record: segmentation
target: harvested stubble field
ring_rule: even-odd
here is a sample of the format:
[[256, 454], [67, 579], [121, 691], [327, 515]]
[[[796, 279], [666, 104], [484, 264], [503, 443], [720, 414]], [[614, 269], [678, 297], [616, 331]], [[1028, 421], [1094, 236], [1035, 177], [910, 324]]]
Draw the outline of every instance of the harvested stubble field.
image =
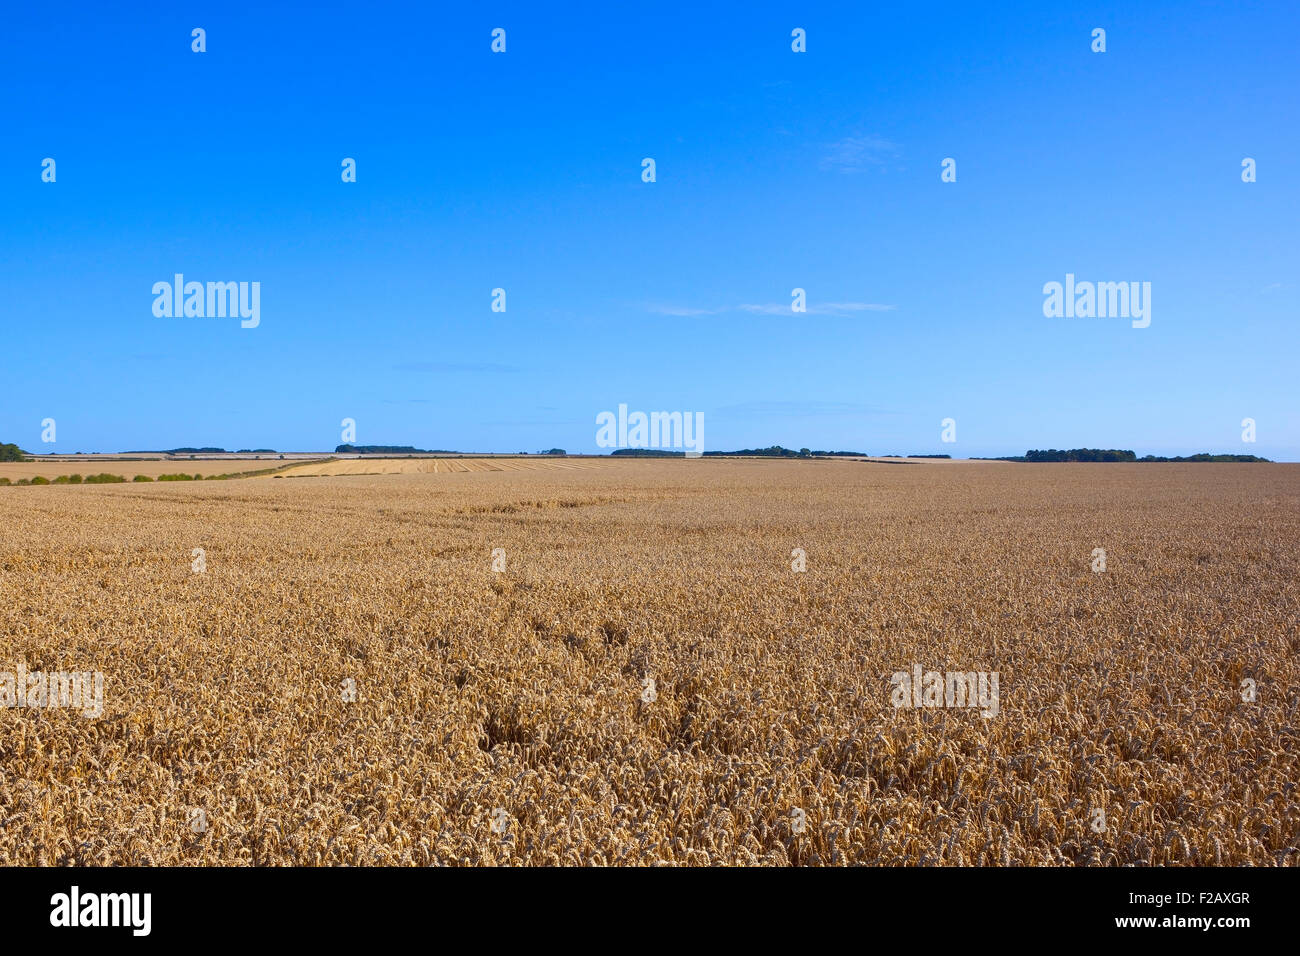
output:
[[[603, 461], [582, 469], [8, 489], [0, 497], [0, 669], [103, 671], [104, 716], [46, 707], [0, 710], [0, 864], [87, 864], [1296, 864], [1299, 820], [1300, 467], [1283, 465], [1041, 465], [746, 461]], [[913, 668], [1000, 673], [999, 712], [892, 707], [890, 674]], [[192, 572], [192, 548], [206, 549], [206, 572]], [[806, 572], [792, 571], [793, 548], [806, 550]], [[1089, 567], [1097, 547], [1108, 554], [1103, 574]], [[492, 571], [494, 548], [505, 549], [506, 571]], [[1243, 701], [1243, 680], [1256, 681], [1258, 699]]]

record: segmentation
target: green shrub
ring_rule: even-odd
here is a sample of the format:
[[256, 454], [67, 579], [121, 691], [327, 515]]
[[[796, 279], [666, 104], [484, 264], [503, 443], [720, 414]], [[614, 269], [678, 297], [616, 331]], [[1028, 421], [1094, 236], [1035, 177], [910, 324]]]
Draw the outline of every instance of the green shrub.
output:
[[152, 482], [154, 479], [149, 476], [137, 474], [132, 480], [135, 482]]
[[10, 478], [6, 477], [0, 477], [0, 486], [7, 486], [11, 484]]
[[167, 474], [159, 475], [156, 480], [159, 481], [189, 481], [194, 480], [192, 476], [181, 473], [175, 473], [173, 474]]
[[118, 475], [106, 473], [100, 473], [98, 474], [89, 476], [85, 479], [86, 483], [121, 483], [127, 480], [123, 477]]
[[50, 480], [40, 476], [36, 476], [31, 479], [30, 484], [35, 485], [47, 485], [51, 483]]
[[26, 486], [31, 484], [30, 479], [24, 478], [18, 480], [15, 484], [19, 486]]

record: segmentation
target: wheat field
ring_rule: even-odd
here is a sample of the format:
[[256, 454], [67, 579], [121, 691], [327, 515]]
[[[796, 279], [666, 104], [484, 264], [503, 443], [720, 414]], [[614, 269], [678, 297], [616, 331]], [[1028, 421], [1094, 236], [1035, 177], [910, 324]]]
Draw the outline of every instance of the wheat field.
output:
[[[513, 865], [1296, 865], [1299, 823], [1300, 465], [936, 463], [710, 460], [593, 461], [558, 467], [163, 484], [0, 488], [0, 670], [103, 672], [103, 713], [95, 719], [70, 708], [15, 706], [0, 711], [0, 864]], [[891, 675], [914, 669], [997, 673], [998, 708], [894, 706]]]
[[237, 458], [217, 459], [137, 459], [108, 456], [88, 455], [82, 459], [62, 458], [53, 460], [32, 459], [22, 462], [0, 462], [0, 477], [15, 481], [37, 477], [52, 479], [60, 476], [102, 474], [118, 475], [130, 480], [138, 474], [154, 479], [159, 475], [183, 473], [191, 476], [197, 473], [205, 477], [273, 469], [285, 463], [272, 459]]
[[595, 461], [581, 458], [541, 457], [501, 457], [358, 458], [311, 462], [283, 469], [279, 477], [312, 477], [346, 475], [449, 474], [453, 473], [552, 470], [566, 471], [600, 466]]

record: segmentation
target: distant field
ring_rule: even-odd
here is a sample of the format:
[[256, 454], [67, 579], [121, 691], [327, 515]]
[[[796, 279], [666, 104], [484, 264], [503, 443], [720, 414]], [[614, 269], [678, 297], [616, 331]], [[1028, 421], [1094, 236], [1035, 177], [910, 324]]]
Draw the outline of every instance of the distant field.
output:
[[279, 474], [286, 477], [345, 475], [445, 474], [475, 472], [559, 471], [589, 469], [603, 464], [600, 460], [541, 456], [513, 458], [379, 458], [345, 459], [327, 462], [309, 463], [287, 469]]
[[[315, 462], [289, 468], [277, 474], [287, 477], [350, 475], [443, 474], [471, 472], [504, 472], [546, 470], [573, 470], [622, 466], [628, 463], [662, 459], [640, 459], [633, 456], [604, 458], [552, 457], [483, 457], [353, 458], [324, 462]], [[917, 464], [970, 464], [961, 460], [939, 459], [911, 459], [874, 456], [859, 459], [847, 458], [819, 459], [822, 463], [852, 461]], [[741, 461], [766, 461], [771, 459], [753, 457], [728, 459], [716, 458], [706, 459], [710, 463], [724, 460]]]
[[[965, 459], [924, 458], [912, 458], [888, 456], [867, 456], [861, 460], [880, 462], [903, 462], [915, 464], [970, 464], [973, 463]], [[1006, 464], [1001, 462], [991, 462], [987, 464]]]
[[63, 475], [79, 474], [85, 477], [92, 474], [106, 473], [123, 476], [129, 480], [138, 474], [156, 478], [159, 474], [172, 474], [177, 473], [211, 475], [229, 474], [275, 468], [287, 463], [270, 457], [259, 460], [227, 458], [216, 460], [163, 460], [159, 459], [125, 460], [115, 457], [104, 457], [87, 455], [74, 460], [65, 459], [22, 462], [0, 462], [0, 477], [7, 477], [14, 481], [39, 476], [51, 479]]
[[[540, 459], [484, 462], [437, 459], [392, 462], [438, 473], [0, 490], [0, 670], [102, 672], [103, 712], [97, 719], [68, 708], [0, 709], [0, 864], [341, 864], [1298, 865], [1300, 852], [1300, 465], [965, 463], [886, 466], [858, 461]], [[891, 676], [914, 670], [997, 675], [996, 706], [898, 706]], [[380, 461], [338, 462], [373, 471]]]

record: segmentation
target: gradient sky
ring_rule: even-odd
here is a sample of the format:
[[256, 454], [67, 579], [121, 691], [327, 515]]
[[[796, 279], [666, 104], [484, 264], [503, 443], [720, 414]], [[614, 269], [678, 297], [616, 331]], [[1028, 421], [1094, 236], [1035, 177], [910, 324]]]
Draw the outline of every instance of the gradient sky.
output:
[[[964, 456], [1019, 454], [1032, 447], [1119, 446], [1141, 454], [1248, 453], [1299, 461], [1300, 219], [1300, 6], [1288, 3], [755, 4], [717, 5], [408, 4], [185, 4], [10, 6], [0, 41], [0, 225], [4, 376], [0, 437], [39, 454], [198, 446], [333, 449], [344, 417], [357, 420], [357, 442], [468, 450], [596, 452], [596, 414], [613, 409], [703, 411], [708, 450], [767, 445]], [[261, 326], [245, 330], [236, 319], [153, 317], [151, 286], [180, 271], [190, 280], [261, 282]], [[1070, 273], [1087, 280], [1152, 282], [1152, 321], [1044, 318], [1042, 285]], [[807, 289], [809, 313], [790, 313], [792, 288]], [[958, 182], [940, 183], [942, 158], [957, 159]], [[207, 29], [207, 53], [191, 53], [191, 28]], [[358, 183], [341, 183], [342, 158], [357, 159]], [[507, 29], [507, 53], [490, 52], [492, 28]], [[957, 443], [940, 442], [942, 418], [957, 419]], [[1107, 53], [1090, 51], [1092, 28], [1107, 29]], [[508, 312], [490, 311], [492, 288], [506, 288]], [[1257, 420], [1258, 443], [1241, 442], [1242, 418]], [[41, 183], [42, 158], [57, 160], [57, 183]], [[658, 182], [641, 182], [642, 157], [656, 159]], [[1241, 160], [1257, 160], [1258, 183], [1241, 182]], [[807, 30], [807, 53], [790, 51], [792, 28]], [[57, 420], [57, 444], [40, 442], [45, 417]]]

